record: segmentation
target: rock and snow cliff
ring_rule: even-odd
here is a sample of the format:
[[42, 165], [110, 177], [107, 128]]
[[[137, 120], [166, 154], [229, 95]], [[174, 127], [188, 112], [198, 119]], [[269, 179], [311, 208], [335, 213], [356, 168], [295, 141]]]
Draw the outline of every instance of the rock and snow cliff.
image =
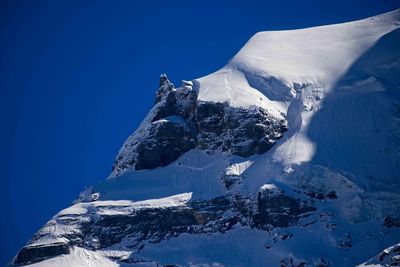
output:
[[400, 241], [400, 48], [400, 9], [382, 15], [354, 22], [297, 30], [256, 33], [225, 67], [205, 77], [182, 83], [181, 87], [175, 88], [166, 75], [162, 74], [154, 106], [137, 130], [123, 144], [108, 179], [83, 191], [73, 205], [54, 216], [15, 257], [12, 264], [36, 266], [355, 266], [365, 261], [364, 266], [399, 266], [397, 245], [390, 247]]

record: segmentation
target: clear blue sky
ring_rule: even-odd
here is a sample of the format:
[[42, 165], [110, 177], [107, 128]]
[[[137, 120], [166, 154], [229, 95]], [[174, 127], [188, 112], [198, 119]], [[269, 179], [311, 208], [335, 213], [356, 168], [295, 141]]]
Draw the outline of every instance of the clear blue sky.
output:
[[315, 1], [215, 1], [122, 1], [36, 1], [3, 0], [0, 4], [0, 115], [1, 122], [0, 141], [1, 188], [0, 197], [1, 212], [0, 227], [0, 267], [5, 264], [51, 216], [71, 203], [83, 188], [105, 178], [109, 174], [116, 154], [125, 138], [136, 128], [152, 105], [160, 73], [166, 72], [174, 83], [179, 84], [181, 79], [191, 79], [203, 76], [220, 68], [235, 54], [252, 35], [258, 31], [297, 28], [342, 22], [367, 17], [395, 9], [400, 7], [400, 0]]

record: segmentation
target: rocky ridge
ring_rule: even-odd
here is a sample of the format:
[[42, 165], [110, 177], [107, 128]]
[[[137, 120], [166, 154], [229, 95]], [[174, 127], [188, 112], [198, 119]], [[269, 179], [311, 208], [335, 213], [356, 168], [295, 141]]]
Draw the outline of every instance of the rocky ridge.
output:
[[197, 101], [198, 92], [191, 81], [183, 81], [181, 87], [177, 88], [169, 81], [166, 75], [162, 74], [160, 78], [160, 86], [156, 94], [155, 106], [136, 132], [129, 137], [118, 154], [113, 167], [113, 175], [117, 176], [128, 170], [150, 169], [167, 165], [191, 149], [197, 148], [207, 150], [220, 150], [244, 157], [248, 157], [255, 154], [262, 154], [269, 150], [277, 140], [281, 138], [287, 129], [287, 121], [275, 117], [262, 107], [254, 106], [235, 108], [226, 103]]

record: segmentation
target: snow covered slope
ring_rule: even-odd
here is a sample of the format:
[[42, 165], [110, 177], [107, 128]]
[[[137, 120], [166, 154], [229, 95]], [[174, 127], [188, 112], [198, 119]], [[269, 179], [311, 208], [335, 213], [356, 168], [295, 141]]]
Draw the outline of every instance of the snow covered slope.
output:
[[[394, 11], [389, 13], [363, 20], [341, 24], [310, 28], [298, 30], [263, 32], [256, 33], [228, 64], [217, 72], [196, 80], [199, 88], [199, 100], [221, 102], [227, 101], [234, 106], [258, 105], [287, 113], [292, 127], [296, 133], [275, 155], [276, 160], [289, 164], [309, 161], [313, 157], [316, 147], [305, 133], [311, 122], [316, 111], [321, 108], [325, 96], [340, 89], [337, 85], [362, 55], [374, 46], [385, 35], [399, 28], [399, 11]], [[375, 79], [374, 74], [364, 71], [353, 82], [359, 84], [357, 93], [370, 90], [366, 89], [369, 85], [376, 90], [382, 90], [381, 81]], [[397, 51], [389, 51], [395, 55]], [[394, 57], [386, 60], [396, 60]]]
[[285, 96], [294, 96], [296, 84], [300, 86], [310, 84], [317, 85], [322, 82], [326, 90], [331, 89], [336, 83], [349, 69], [355, 61], [369, 49], [383, 36], [399, 27], [398, 10], [368, 19], [353, 22], [296, 30], [260, 32], [254, 35], [231, 61], [221, 70], [197, 80], [200, 86], [199, 100], [206, 101], [217, 101], [221, 102], [228, 101], [233, 105], [266, 105], [259, 98], [275, 101], [283, 101]]
[[[73, 205], [54, 216], [17, 255], [13, 262], [17, 265], [44, 266], [297, 266], [350, 266], [378, 264], [380, 251], [400, 242], [400, 9], [382, 15], [354, 22], [296, 30], [257, 33], [225, 67], [207, 76], [191, 81], [184, 81], [178, 89], [162, 74], [154, 106], [139, 128], [126, 140], [117, 156], [112, 172], [108, 179], [84, 190]], [[388, 249], [391, 263], [397, 260], [397, 246]]]

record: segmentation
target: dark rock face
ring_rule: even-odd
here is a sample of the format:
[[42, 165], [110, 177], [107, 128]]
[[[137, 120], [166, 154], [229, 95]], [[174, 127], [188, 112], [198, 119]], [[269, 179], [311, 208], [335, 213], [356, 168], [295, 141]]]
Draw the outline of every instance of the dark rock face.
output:
[[[125, 214], [111, 213], [100, 213], [106, 209], [114, 210], [119, 208], [110, 206], [92, 206], [89, 213], [80, 216], [80, 218], [66, 214], [57, 217], [57, 223], [66, 226], [72, 226], [74, 234], [65, 234], [61, 237], [69, 241], [64, 244], [55, 244], [45, 247], [25, 247], [18, 254], [15, 263], [22, 265], [31, 262], [36, 262], [63, 254], [69, 254], [69, 246], [77, 246], [92, 250], [105, 249], [120, 243], [132, 252], [140, 251], [148, 243], [156, 243], [179, 235], [183, 233], [200, 234], [223, 233], [238, 225], [265, 230], [270, 230], [276, 227], [285, 227], [298, 221], [304, 214], [315, 209], [297, 199], [286, 196], [282, 190], [279, 194], [269, 197], [262, 192], [256, 197], [227, 196], [219, 197], [209, 200], [198, 200], [190, 202], [183, 206], [163, 208], [141, 208]], [[138, 262], [144, 259], [136, 258], [134, 252], [129, 259], [122, 259], [123, 261]], [[280, 240], [290, 239], [293, 235], [281, 234]], [[43, 237], [39, 235], [32, 240]]]
[[137, 148], [136, 169], [149, 169], [161, 166], [164, 166], [175, 160], [184, 153], [195, 147], [195, 141], [191, 131], [185, 121], [174, 118], [176, 120], [164, 120], [152, 125], [149, 131], [151, 138], [148, 138], [139, 144]]
[[296, 223], [299, 219], [299, 215], [316, 210], [315, 208], [307, 205], [303, 203], [298, 200], [285, 195], [283, 191], [279, 189], [275, 189], [273, 193], [271, 189], [263, 189], [258, 193], [257, 202], [257, 212], [254, 217], [254, 222], [257, 227], [263, 229], [267, 229], [270, 225], [278, 227], [287, 227]]
[[389, 228], [394, 227], [400, 227], [400, 218], [396, 218], [388, 216], [384, 219], [383, 225]]
[[288, 258], [281, 260], [279, 264], [280, 267], [329, 267], [330, 265], [328, 261], [324, 259], [319, 259], [318, 261], [308, 260], [301, 260], [295, 259], [292, 257], [288, 257]]
[[33, 263], [41, 261], [50, 258], [65, 254], [69, 254], [70, 250], [69, 245], [65, 243], [55, 243], [50, 245], [36, 246], [27, 246], [21, 249], [18, 254], [14, 262], [16, 264], [21, 265]]
[[391, 264], [387, 266], [400, 266], [400, 244], [398, 244], [388, 249], [386, 249], [378, 255], [378, 259], [380, 262], [387, 261]]
[[162, 100], [164, 96], [169, 94], [169, 93], [174, 91], [174, 85], [170, 82], [165, 74], [161, 74], [160, 77], [159, 89], [158, 90], [156, 94], [155, 104], [156, 104]]
[[[133, 251], [142, 249], [146, 242], [158, 242], [183, 233], [199, 234], [212, 233], [223, 233], [230, 230], [236, 225], [265, 229], [269, 226], [282, 227], [290, 225], [299, 219], [299, 215], [311, 210], [297, 200], [286, 196], [282, 193], [279, 197], [269, 198], [261, 196], [244, 196], [231, 194], [210, 200], [201, 200], [193, 201], [183, 206], [166, 208], [148, 208], [138, 209], [131, 213], [101, 213], [102, 208], [110, 209], [114, 207], [91, 207], [91, 212], [83, 215], [66, 214], [56, 217], [56, 223], [72, 230], [57, 237], [67, 240], [65, 244], [54, 244], [47, 246], [26, 246], [19, 253], [15, 261], [16, 265], [38, 261], [63, 254], [68, 254], [70, 246], [78, 246], [93, 250], [105, 248], [118, 244], [130, 244], [127, 248]], [[286, 131], [286, 122], [276, 118], [260, 107], [234, 108], [227, 103], [197, 102], [197, 92], [192, 87], [192, 83], [184, 81], [181, 87], [176, 90], [165, 75], [161, 75], [159, 89], [156, 94], [155, 105], [140, 128], [128, 138], [120, 152], [113, 167], [115, 176], [128, 169], [151, 169], [169, 164], [191, 149], [195, 148], [211, 150], [220, 150], [244, 157], [266, 152]], [[238, 176], [227, 176], [223, 178], [228, 191], [238, 185], [242, 178]], [[48, 232], [41, 232], [32, 239], [39, 240]], [[134, 262], [141, 259], [131, 259]]]
[[133, 168], [137, 170], [144, 169], [150, 169], [167, 165], [175, 160], [183, 154], [196, 146], [197, 132], [193, 116], [196, 104], [197, 96], [197, 92], [193, 90], [190, 84], [185, 84], [177, 91], [164, 74], [160, 77], [160, 87], [156, 94], [155, 105], [146, 119], [149, 123], [142, 129], [130, 136], [123, 146], [113, 166], [113, 172], [117, 175], [122, 171]]
[[183, 81], [182, 87], [177, 89], [171, 84], [164, 73], [160, 79], [160, 87], [156, 94], [155, 106], [148, 116], [149, 124], [146, 128], [128, 138], [116, 159], [113, 169], [115, 176], [127, 169], [149, 169], [166, 165], [172, 162], [189, 150], [194, 148], [226, 151], [239, 156], [246, 157], [256, 154], [262, 154], [269, 150], [287, 129], [285, 121], [277, 119], [261, 107], [254, 106], [246, 108], [238, 108], [232, 107], [227, 103], [197, 102], [197, 91], [192, 88], [192, 82]]
[[[140, 247], [140, 241], [159, 242], [164, 239], [175, 237], [182, 233], [200, 234], [201, 233], [209, 233], [228, 230], [238, 221], [231, 221], [232, 219], [223, 218], [222, 214], [232, 206], [226, 198], [222, 197], [207, 201], [200, 201], [194, 202], [187, 206], [161, 209], [154, 209], [154, 208], [139, 210], [134, 214], [128, 215], [116, 215], [102, 216], [100, 220], [92, 224], [88, 224], [83, 227], [83, 234], [87, 237], [96, 237], [98, 241], [92, 249], [105, 248], [117, 243], [121, 242], [124, 238], [135, 237], [137, 247]], [[93, 242], [85, 242], [85, 237], [83, 243], [93, 247]], [[213, 228], [205, 225], [216, 222]], [[133, 246], [136, 247], [134, 242]]]
[[198, 104], [197, 109], [196, 119], [198, 127], [198, 147], [202, 149], [221, 149], [243, 157], [247, 157], [256, 154], [262, 154], [269, 150], [278, 139], [282, 137], [283, 133], [287, 130], [285, 121], [280, 121], [271, 116], [267, 111], [260, 107], [255, 106], [247, 108], [236, 108], [232, 107], [227, 103], [215, 103], [207, 102]]
[[152, 120], [152, 122], [159, 120], [166, 117], [176, 115], [180, 115], [180, 111], [178, 106], [177, 104], [176, 95], [175, 91], [170, 91], [165, 98], [165, 103], [158, 108], [156, 115]]
[[330, 199], [337, 199], [337, 195], [335, 191], [329, 191], [329, 192], [325, 194], [321, 193], [317, 193], [313, 191], [309, 191], [311, 192], [306, 192], [306, 194], [312, 198], [319, 199], [319, 200]]
[[352, 246], [352, 238], [350, 234], [348, 233], [347, 233], [339, 240], [338, 241], [338, 245], [340, 249], [347, 250], [351, 248]]

